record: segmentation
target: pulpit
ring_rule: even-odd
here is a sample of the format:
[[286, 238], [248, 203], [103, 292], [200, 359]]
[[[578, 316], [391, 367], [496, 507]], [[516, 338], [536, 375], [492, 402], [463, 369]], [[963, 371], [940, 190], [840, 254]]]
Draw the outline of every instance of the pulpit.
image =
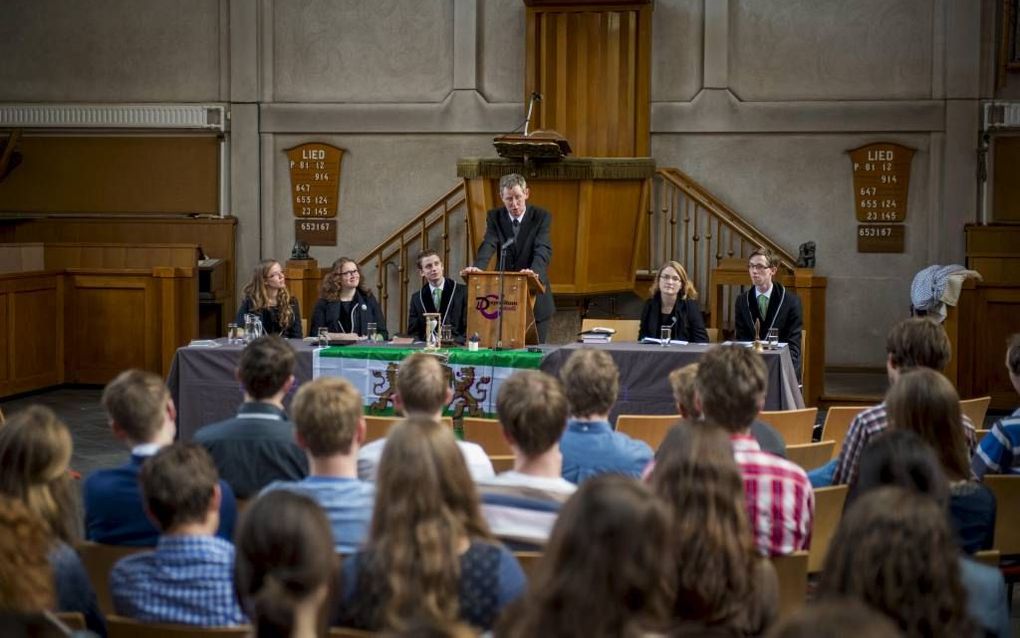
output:
[[483, 271], [469, 274], [467, 284], [468, 298], [467, 335], [478, 334], [480, 347], [500, 347], [504, 349], [516, 349], [538, 342], [533, 309], [536, 297], [546, 290], [537, 277], [520, 273]]

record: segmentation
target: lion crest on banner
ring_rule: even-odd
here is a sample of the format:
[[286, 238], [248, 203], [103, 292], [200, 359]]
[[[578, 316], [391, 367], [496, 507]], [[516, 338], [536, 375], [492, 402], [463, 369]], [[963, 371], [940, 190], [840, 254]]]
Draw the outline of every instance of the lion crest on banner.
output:
[[453, 386], [453, 397], [449, 405], [453, 413], [453, 419], [460, 419], [465, 416], [476, 417], [482, 417], [486, 415], [481, 405], [486, 401], [492, 380], [489, 376], [476, 377], [475, 366], [463, 366], [456, 370], [450, 369]]
[[394, 403], [393, 396], [396, 390], [396, 377], [398, 369], [398, 363], [390, 361], [385, 370], [371, 370], [372, 376], [375, 380], [372, 387], [372, 392], [379, 397], [370, 406], [370, 411], [383, 411], [390, 405]]

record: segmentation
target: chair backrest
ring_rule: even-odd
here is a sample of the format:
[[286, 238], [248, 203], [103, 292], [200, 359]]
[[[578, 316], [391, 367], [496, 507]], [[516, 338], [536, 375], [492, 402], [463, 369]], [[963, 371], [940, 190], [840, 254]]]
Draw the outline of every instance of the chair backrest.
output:
[[1001, 554], [998, 550], [993, 549], [989, 550], [978, 550], [970, 557], [975, 561], [997, 569], [999, 568]]
[[706, 328], [706, 332], [707, 332], [710, 343], [720, 343], [722, 334], [720, 328]]
[[488, 457], [493, 466], [493, 469], [496, 474], [503, 472], [508, 471], [513, 469], [515, 459], [514, 455], [510, 454], [508, 455], [489, 455]]
[[677, 414], [669, 415], [621, 415], [617, 416], [616, 430], [633, 438], [646, 442], [653, 450], [657, 450], [669, 429], [680, 421], [681, 417]]
[[539, 562], [542, 559], [543, 553], [539, 551], [522, 551], [514, 551], [514, 555], [520, 564], [526, 576], [530, 578], [533, 576]]
[[86, 622], [83, 612], [68, 612], [54, 612], [53, 615], [70, 630], [83, 631], [87, 629]]
[[985, 416], [991, 400], [991, 396], [982, 397], [964, 400], [960, 401], [961, 412], [969, 418], [975, 428], [983, 428]]
[[976, 441], [979, 445], [983, 438], [990, 433], [991, 429], [976, 429], [975, 432], [976, 437]]
[[635, 319], [599, 319], [585, 318], [582, 321], [581, 331], [586, 331], [596, 327], [602, 327], [615, 329], [616, 333], [612, 336], [612, 341], [617, 342], [636, 342], [640, 326], [640, 321]]
[[828, 408], [822, 429], [821, 440], [833, 440], [835, 444], [831, 458], [836, 458], [839, 454], [850, 425], [854, 418], [861, 412], [867, 408], [863, 406], [836, 406]]
[[1020, 494], [1020, 475], [998, 475], [986, 474], [981, 481], [993, 492], [996, 498], [997, 505], [993, 548], [999, 551], [1002, 556], [1020, 555]]
[[799, 551], [792, 554], [783, 556], [771, 556], [770, 560], [777, 574], [779, 590], [779, 619], [785, 618], [804, 605], [807, 591], [809, 555], [807, 551]]
[[109, 638], [182, 638], [186, 637], [203, 638], [240, 638], [250, 636], [253, 629], [248, 625], [224, 627], [199, 627], [191, 625], [155, 623], [145, 623], [128, 618], [111, 614], [106, 617]]
[[788, 459], [798, 465], [806, 471], [809, 471], [820, 467], [826, 464], [832, 457], [832, 451], [835, 446], [835, 442], [831, 440], [827, 440], [814, 443], [786, 445], [786, 454]]
[[800, 409], [779, 411], [762, 411], [759, 415], [759, 419], [770, 424], [782, 435], [787, 445], [803, 444], [812, 442], [813, 429], [817, 416], [817, 407]]
[[329, 638], [366, 638], [379, 635], [377, 633], [358, 629], [342, 627], [331, 627], [328, 634]]
[[848, 492], [848, 485], [839, 485], [819, 488], [814, 489], [815, 503], [813, 524], [809, 554], [808, 569], [809, 573], [816, 573], [821, 571], [829, 546], [839, 526]]
[[[386, 437], [391, 427], [395, 424], [403, 420], [403, 417], [395, 416], [365, 416], [366, 426], [366, 436], [365, 443]], [[451, 417], [448, 416], [441, 418], [441, 422], [449, 428], [453, 428], [453, 422]]]
[[491, 456], [499, 456], [512, 455], [512, 451], [504, 436], [502, 428], [498, 419], [464, 417], [462, 424], [465, 440], [480, 445], [487, 454]]
[[99, 608], [106, 615], [112, 614], [114, 610], [108, 585], [109, 573], [116, 562], [122, 558], [139, 552], [152, 551], [151, 547], [118, 546], [97, 543], [89, 541], [83, 541], [77, 545], [76, 550], [79, 555], [95, 591]]

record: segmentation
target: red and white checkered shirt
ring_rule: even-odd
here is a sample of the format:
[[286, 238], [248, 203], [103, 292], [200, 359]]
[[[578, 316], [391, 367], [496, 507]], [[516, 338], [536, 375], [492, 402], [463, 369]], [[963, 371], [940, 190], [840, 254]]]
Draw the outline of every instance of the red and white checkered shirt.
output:
[[[849, 427], [842, 446], [833, 478], [833, 485], [847, 484], [852, 487], [856, 483], [861, 456], [869, 442], [888, 427], [888, 417], [885, 403], [863, 410], [854, 418]], [[974, 426], [966, 415], [962, 415], [962, 422], [968, 447], [968, 457], [972, 456], [976, 445], [976, 434]]]
[[804, 470], [792, 462], [762, 450], [756, 440], [748, 434], [731, 435], [735, 459], [742, 473], [749, 518], [758, 551], [764, 555], [783, 555], [807, 548], [810, 543], [814, 506], [814, 493]]

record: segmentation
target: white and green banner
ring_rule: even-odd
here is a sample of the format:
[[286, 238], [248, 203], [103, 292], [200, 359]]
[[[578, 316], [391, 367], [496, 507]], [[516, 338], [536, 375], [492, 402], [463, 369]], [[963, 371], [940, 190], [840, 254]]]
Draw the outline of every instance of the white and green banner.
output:
[[[519, 369], [539, 369], [543, 354], [521, 350], [483, 350], [472, 352], [462, 349], [440, 350], [435, 353], [450, 371], [453, 387], [453, 398], [444, 413], [458, 419], [465, 416], [495, 418], [496, 399], [501, 383]], [[313, 356], [313, 378], [324, 376], [338, 376], [346, 378], [361, 392], [367, 415], [390, 415], [394, 413], [393, 396], [397, 367], [405, 357], [419, 349], [372, 346], [343, 346], [316, 349]]]

